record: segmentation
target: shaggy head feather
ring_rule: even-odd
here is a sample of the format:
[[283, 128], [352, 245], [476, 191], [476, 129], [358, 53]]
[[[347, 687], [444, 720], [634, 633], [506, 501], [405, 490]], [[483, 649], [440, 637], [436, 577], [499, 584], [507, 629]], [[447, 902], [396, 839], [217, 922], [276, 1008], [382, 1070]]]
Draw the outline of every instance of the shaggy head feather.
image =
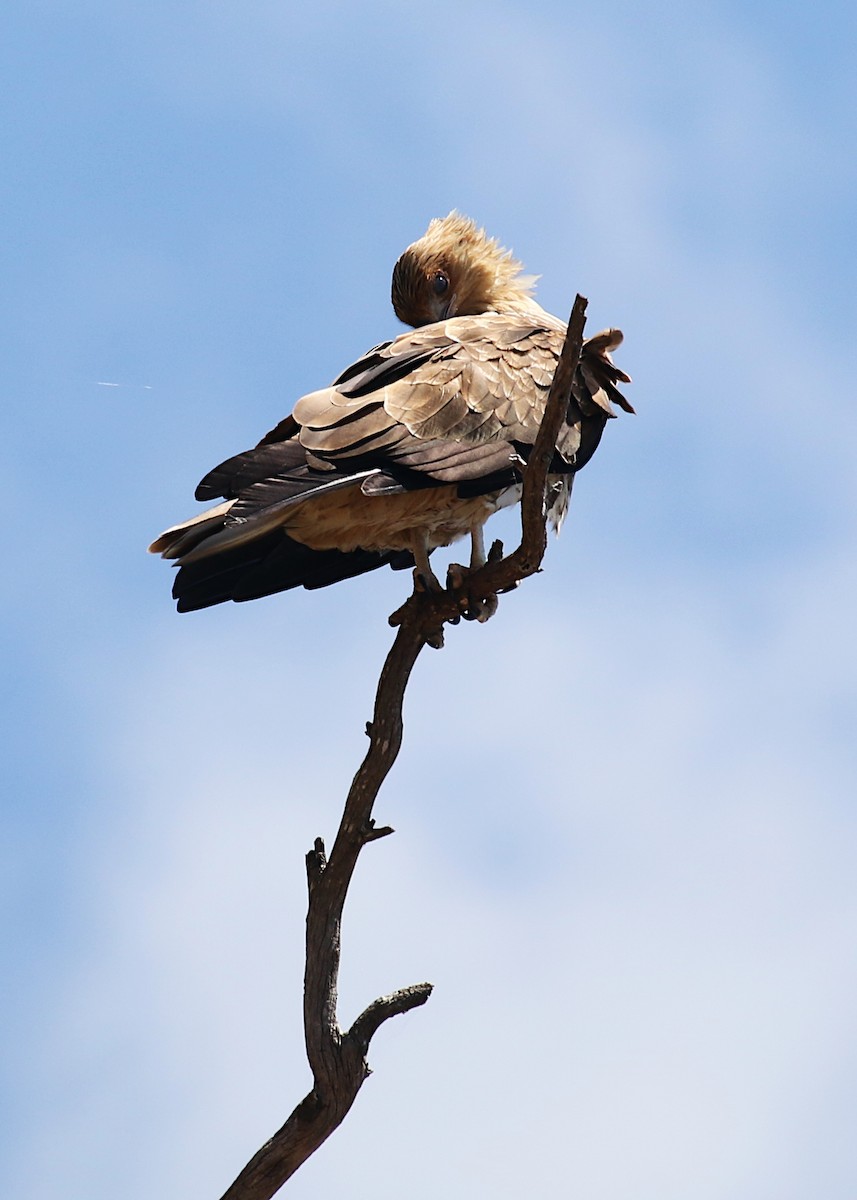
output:
[[406, 249], [394, 267], [392, 283], [392, 302], [397, 315], [405, 324], [417, 327], [457, 316], [476, 315], [491, 311], [506, 313], [532, 312], [537, 307], [531, 296], [536, 277], [522, 275], [522, 264], [467, 217], [453, 211], [448, 216], [432, 220], [425, 235]]

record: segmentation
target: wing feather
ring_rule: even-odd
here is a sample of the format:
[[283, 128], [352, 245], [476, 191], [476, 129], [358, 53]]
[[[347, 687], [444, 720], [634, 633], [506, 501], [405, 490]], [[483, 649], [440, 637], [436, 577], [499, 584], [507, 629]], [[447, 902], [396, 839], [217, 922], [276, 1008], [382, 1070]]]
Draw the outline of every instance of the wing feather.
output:
[[[294, 410], [301, 445], [323, 459], [360, 458], [391, 453], [413, 439], [479, 444], [496, 440], [527, 444], [535, 440], [564, 337], [561, 323], [537, 325], [531, 320], [490, 313], [475, 317], [461, 317], [412, 331], [374, 350], [340, 376], [341, 383], [301, 398]], [[579, 421], [614, 416], [614, 404], [629, 408], [614, 383], [628, 378], [609, 360], [609, 352], [621, 342], [621, 334], [612, 328], [586, 340], [575, 382], [567, 426], [558, 449], [570, 459], [580, 445]]]

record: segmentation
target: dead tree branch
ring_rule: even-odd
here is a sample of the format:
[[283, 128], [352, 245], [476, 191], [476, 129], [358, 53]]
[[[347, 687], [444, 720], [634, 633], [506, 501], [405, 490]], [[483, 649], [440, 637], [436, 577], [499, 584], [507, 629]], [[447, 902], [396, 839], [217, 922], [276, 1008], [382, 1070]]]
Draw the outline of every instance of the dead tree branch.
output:
[[402, 743], [404, 694], [414, 663], [425, 645], [442, 646], [444, 624], [476, 610], [485, 599], [514, 588], [520, 581], [539, 570], [546, 547], [546, 481], [559, 431], [566, 414], [572, 382], [582, 348], [586, 300], [578, 295], [572, 310], [567, 335], [546, 404], [543, 420], [523, 477], [521, 544], [504, 559], [500, 543], [494, 543], [486, 565], [466, 575], [458, 586], [439, 592], [417, 589], [389, 621], [399, 629], [380, 675], [372, 721], [367, 726], [370, 747], [352, 782], [329, 860], [320, 837], [307, 855], [308, 904], [304, 993], [304, 1023], [307, 1054], [314, 1086], [276, 1134], [254, 1155], [221, 1200], [269, 1200], [344, 1119], [369, 1071], [366, 1058], [371, 1037], [386, 1019], [424, 1004], [433, 990], [430, 983], [415, 984], [373, 1001], [344, 1033], [339, 1027], [336, 1013], [342, 914], [347, 892], [360, 851], [368, 843], [394, 831], [374, 826], [372, 811], [379, 789], [395, 761]]

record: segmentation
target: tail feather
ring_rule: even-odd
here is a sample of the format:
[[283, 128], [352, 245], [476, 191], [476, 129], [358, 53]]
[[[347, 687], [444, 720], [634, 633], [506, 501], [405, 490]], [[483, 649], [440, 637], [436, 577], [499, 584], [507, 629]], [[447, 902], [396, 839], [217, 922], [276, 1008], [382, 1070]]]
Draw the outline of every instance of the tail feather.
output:
[[213, 533], [223, 528], [225, 518], [234, 502], [228, 501], [168, 529], [152, 542], [148, 548], [149, 553], [159, 554], [166, 559], [175, 559], [180, 558], [205, 540]]
[[274, 530], [260, 537], [214, 555], [179, 567], [172, 591], [179, 612], [195, 611], [231, 600], [242, 602], [302, 586], [308, 589], [318, 588], [371, 571], [390, 562], [394, 554], [358, 550], [348, 553], [332, 550], [316, 551], [296, 541], [280, 530]]

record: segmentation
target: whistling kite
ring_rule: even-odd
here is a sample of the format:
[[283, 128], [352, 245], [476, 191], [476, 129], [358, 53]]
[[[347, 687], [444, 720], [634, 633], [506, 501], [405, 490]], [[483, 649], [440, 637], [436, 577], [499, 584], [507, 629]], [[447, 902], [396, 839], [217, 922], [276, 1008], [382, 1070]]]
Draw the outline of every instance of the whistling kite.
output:
[[[484, 562], [482, 527], [491, 513], [520, 499], [522, 470], [537, 433], [565, 334], [565, 323], [543, 310], [531, 296], [534, 279], [522, 276], [520, 263], [468, 219], [454, 212], [430, 223], [427, 233], [404, 252], [392, 272], [392, 302], [398, 318], [415, 329], [372, 349], [327, 387], [300, 398], [293, 411], [252, 449], [231, 458], [207, 474], [195, 492], [197, 501], [224, 501], [162, 534], [149, 549], [178, 564], [173, 590], [180, 611], [196, 610], [228, 600], [243, 601], [296, 587], [318, 588], [385, 565], [415, 565], [429, 586], [439, 586], [428, 564], [431, 551], [469, 533], [472, 540], [471, 567]], [[564, 515], [573, 476], [593, 455], [614, 402], [626, 411], [634, 411], [614, 385], [630, 378], [613, 364], [609, 353], [623, 340], [620, 331], [611, 328], [585, 341], [549, 478], [549, 514], [557, 529]]]

